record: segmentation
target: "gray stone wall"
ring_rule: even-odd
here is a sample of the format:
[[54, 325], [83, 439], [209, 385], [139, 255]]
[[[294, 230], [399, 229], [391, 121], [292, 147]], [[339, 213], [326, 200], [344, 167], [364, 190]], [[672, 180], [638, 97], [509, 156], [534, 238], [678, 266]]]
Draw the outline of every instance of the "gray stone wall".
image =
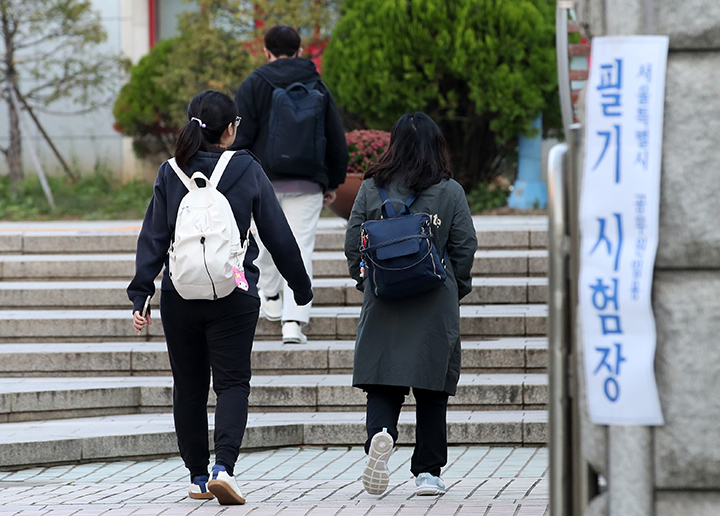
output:
[[[651, 444], [649, 456], [639, 456], [634, 459], [646, 462], [653, 478], [654, 511], [657, 516], [687, 516], [720, 514], [720, 343], [720, 3], [716, 0], [579, 0], [576, 7], [580, 23], [588, 36], [651, 34], [670, 35], [670, 51], [667, 74], [661, 192], [660, 237], [655, 273], [653, 302], [657, 329], [656, 375], [666, 425], [650, 430]], [[588, 454], [599, 470], [610, 471], [610, 503], [595, 503], [589, 514], [613, 514], [612, 487], [615, 468], [608, 466], [606, 432], [586, 432], [585, 448], [602, 450], [606, 457]]]

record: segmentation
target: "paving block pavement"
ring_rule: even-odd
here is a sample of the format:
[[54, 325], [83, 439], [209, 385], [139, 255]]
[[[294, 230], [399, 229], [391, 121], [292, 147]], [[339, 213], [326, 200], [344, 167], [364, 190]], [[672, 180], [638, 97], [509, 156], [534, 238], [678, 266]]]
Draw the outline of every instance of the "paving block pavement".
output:
[[10, 516], [174, 516], [254, 515], [259, 516], [546, 516], [548, 512], [548, 461], [546, 448], [525, 448], [473, 446], [453, 446], [449, 447], [448, 464], [442, 472], [448, 493], [437, 497], [419, 497], [414, 495], [414, 482], [408, 468], [413, 448], [398, 446], [389, 463], [391, 475], [389, 488], [382, 496], [372, 496], [364, 492], [360, 478], [366, 455], [361, 447], [319, 447], [305, 446], [240, 453], [234, 474], [248, 502], [243, 506], [220, 506], [216, 500], [200, 501], [187, 499], [188, 474], [179, 458], [138, 461], [96, 462], [71, 466], [42, 467], [0, 473], [0, 514]]

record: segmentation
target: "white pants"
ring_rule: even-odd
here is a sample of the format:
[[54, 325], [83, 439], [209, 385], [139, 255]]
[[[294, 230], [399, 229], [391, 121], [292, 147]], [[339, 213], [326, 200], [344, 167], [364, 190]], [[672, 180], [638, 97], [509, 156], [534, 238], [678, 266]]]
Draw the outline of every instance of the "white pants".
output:
[[[300, 250], [306, 270], [312, 282], [312, 259], [318, 222], [323, 205], [324, 194], [277, 193], [277, 196]], [[259, 254], [256, 263], [260, 271], [258, 286], [265, 297], [272, 297], [282, 291], [283, 303], [282, 321], [296, 321], [306, 324], [310, 321], [311, 302], [304, 306], [299, 306], [295, 303], [293, 293], [276, 267], [270, 254], [258, 238]]]

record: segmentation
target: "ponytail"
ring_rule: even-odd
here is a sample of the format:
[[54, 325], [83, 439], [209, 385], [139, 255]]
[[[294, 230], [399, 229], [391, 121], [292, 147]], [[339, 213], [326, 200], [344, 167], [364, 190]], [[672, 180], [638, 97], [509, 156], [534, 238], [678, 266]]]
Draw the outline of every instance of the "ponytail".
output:
[[237, 113], [237, 109], [233, 100], [223, 93], [212, 91], [206, 91], [195, 96], [189, 104], [187, 116], [189, 121], [179, 130], [175, 153], [175, 158], [179, 167], [184, 168], [191, 157], [198, 151], [207, 151], [214, 145], [219, 144], [223, 134], [229, 124], [234, 123]]
[[194, 121], [190, 121], [181, 128], [178, 134], [178, 140], [176, 145], [175, 156], [176, 161], [179, 167], [183, 168], [187, 162], [196, 152], [202, 148], [204, 141], [204, 137], [200, 125]]

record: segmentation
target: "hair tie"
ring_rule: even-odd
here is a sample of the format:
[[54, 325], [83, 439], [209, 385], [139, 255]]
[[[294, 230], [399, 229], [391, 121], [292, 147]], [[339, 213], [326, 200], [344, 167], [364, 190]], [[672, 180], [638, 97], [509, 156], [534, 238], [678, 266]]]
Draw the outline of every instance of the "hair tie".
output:
[[197, 121], [201, 128], [205, 128], [207, 127], [205, 123], [203, 123], [201, 119], [194, 117], [193, 118], [192, 116], [191, 121]]

